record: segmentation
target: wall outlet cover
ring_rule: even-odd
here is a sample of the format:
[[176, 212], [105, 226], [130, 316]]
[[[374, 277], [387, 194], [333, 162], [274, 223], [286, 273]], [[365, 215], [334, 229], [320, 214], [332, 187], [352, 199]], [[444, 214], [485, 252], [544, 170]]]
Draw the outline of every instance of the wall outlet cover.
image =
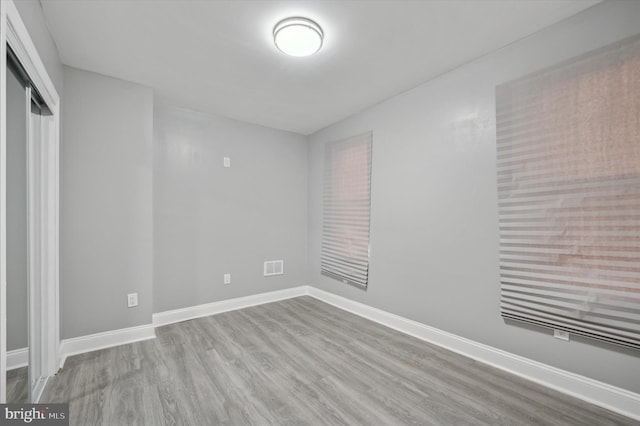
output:
[[129, 308], [133, 307], [138, 306], [138, 294], [136, 293], [131, 293], [127, 295], [127, 304]]
[[223, 281], [225, 285], [227, 285], [231, 283], [231, 274], [229, 273], [225, 274], [224, 275], [224, 281]]
[[561, 340], [568, 341], [569, 341], [569, 332], [562, 330], [560, 330], [554, 329], [554, 337]]

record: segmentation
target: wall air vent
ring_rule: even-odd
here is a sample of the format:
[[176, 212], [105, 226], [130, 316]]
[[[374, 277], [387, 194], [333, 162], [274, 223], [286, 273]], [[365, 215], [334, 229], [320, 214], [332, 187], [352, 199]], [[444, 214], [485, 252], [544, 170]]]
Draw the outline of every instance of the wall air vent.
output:
[[281, 275], [284, 273], [283, 262], [283, 260], [275, 260], [271, 261], [265, 261], [264, 264], [264, 276]]

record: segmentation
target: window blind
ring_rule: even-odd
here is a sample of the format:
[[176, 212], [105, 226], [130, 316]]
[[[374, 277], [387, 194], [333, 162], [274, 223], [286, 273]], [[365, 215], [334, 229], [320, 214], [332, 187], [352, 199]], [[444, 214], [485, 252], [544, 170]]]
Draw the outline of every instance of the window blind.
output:
[[640, 38], [634, 37], [496, 88], [498, 190], [499, 206], [501, 309], [502, 317], [529, 322], [640, 349]]
[[323, 217], [321, 246], [321, 274], [351, 284], [366, 288], [368, 283], [369, 255], [371, 156], [372, 134], [368, 133], [325, 146], [325, 161], [323, 189]]

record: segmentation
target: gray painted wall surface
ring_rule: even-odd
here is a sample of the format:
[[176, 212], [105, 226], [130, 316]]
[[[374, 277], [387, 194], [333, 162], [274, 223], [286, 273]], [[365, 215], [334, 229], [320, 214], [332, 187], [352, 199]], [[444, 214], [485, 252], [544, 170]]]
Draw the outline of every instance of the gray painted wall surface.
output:
[[[156, 103], [154, 122], [154, 312], [158, 312], [307, 284], [307, 143], [303, 136]], [[284, 275], [263, 277], [263, 261], [284, 259]], [[224, 273], [232, 273], [231, 285], [223, 285]], [[223, 168], [223, 157], [231, 157], [231, 168]]]
[[[550, 330], [504, 323], [499, 313], [499, 290], [494, 93], [496, 85], [640, 32], [640, 2], [606, 2], [530, 37], [448, 73], [344, 121], [318, 132], [310, 137], [309, 166], [309, 249], [310, 283], [320, 288], [497, 348], [636, 392], [640, 392], [640, 352], [575, 337], [569, 343], [552, 338]], [[373, 130], [370, 286], [366, 292], [319, 275], [323, 144]]]
[[[152, 227], [152, 164], [153, 94], [151, 89], [134, 84], [65, 66], [64, 78], [65, 96], [63, 107], [63, 134], [61, 142], [60, 175], [60, 235], [61, 251], [60, 268], [61, 338], [68, 338], [150, 323], [152, 310], [152, 262], [153, 250]], [[127, 308], [127, 293], [138, 292], [139, 307]]]
[[7, 344], [7, 351], [28, 347], [28, 301], [27, 204], [27, 139], [26, 126], [27, 122], [25, 89], [12, 72], [7, 71], [7, 168], [6, 172], [7, 182], [7, 191], [6, 195], [7, 205]]
[[63, 86], [63, 66], [59, 58], [57, 48], [48, 30], [40, 2], [37, 0], [16, 0], [14, 3], [25, 25], [43, 63], [59, 95], [62, 96]]

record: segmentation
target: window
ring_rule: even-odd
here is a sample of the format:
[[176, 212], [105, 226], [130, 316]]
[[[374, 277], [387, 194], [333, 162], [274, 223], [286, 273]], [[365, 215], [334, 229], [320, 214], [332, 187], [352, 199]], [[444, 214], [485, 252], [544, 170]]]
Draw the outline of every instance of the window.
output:
[[640, 349], [640, 101], [640, 38], [635, 37], [499, 87], [496, 91], [498, 181], [500, 244], [501, 308], [503, 317], [529, 322]]
[[323, 200], [323, 215], [321, 261], [321, 273], [343, 282], [366, 288], [368, 283], [369, 253], [371, 154], [372, 140], [371, 132], [339, 142], [326, 145]]

